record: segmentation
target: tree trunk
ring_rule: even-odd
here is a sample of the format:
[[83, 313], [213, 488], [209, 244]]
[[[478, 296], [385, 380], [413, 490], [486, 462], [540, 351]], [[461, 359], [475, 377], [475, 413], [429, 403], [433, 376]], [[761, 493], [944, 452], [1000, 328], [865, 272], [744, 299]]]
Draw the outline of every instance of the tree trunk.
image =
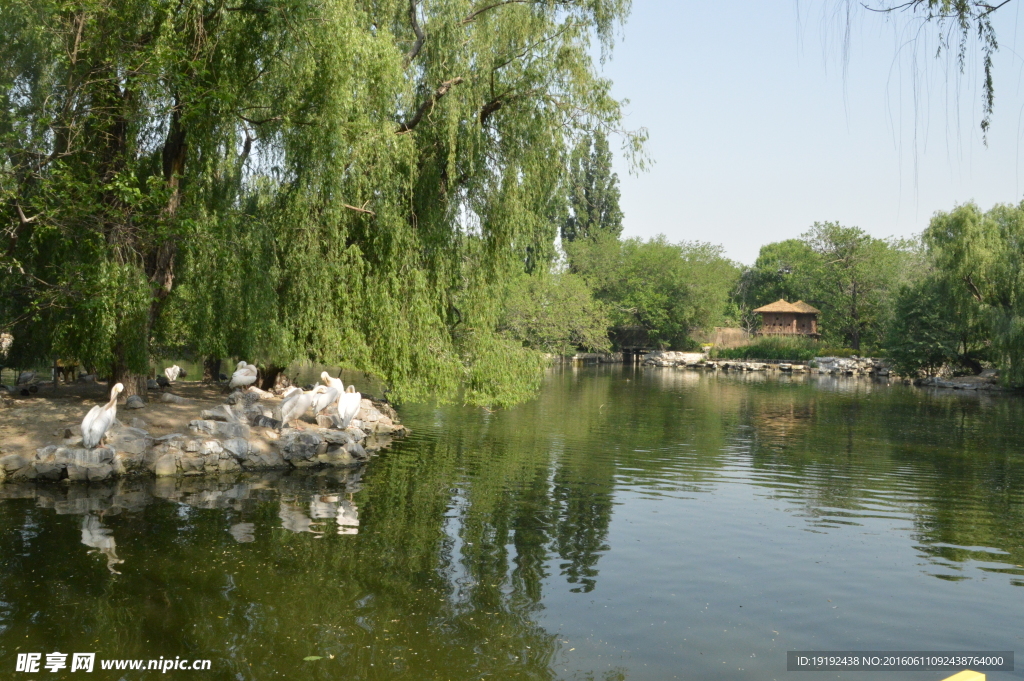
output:
[[288, 381], [284, 375], [285, 367], [274, 365], [270, 365], [262, 375], [261, 390], [270, 391], [279, 386], [276, 384], [280, 381]]
[[221, 360], [219, 358], [209, 357], [204, 359], [203, 364], [203, 382], [208, 383], [212, 382], [215, 383], [220, 380]]
[[126, 398], [135, 395], [146, 398], [148, 393], [147, 386], [147, 378], [145, 375], [132, 372], [128, 369], [125, 363], [115, 359], [111, 369], [111, 373], [108, 383], [108, 389], [112, 389], [115, 384], [120, 383], [123, 385], [124, 389], [121, 396]]

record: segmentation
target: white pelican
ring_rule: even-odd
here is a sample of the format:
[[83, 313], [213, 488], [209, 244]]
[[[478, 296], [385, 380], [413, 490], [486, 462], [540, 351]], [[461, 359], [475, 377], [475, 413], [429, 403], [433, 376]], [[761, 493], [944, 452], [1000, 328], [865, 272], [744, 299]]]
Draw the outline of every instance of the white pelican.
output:
[[337, 389], [339, 393], [343, 393], [345, 390], [344, 382], [339, 378], [333, 378], [325, 370], [321, 374], [321, 378], [327, 386]]
[[81, 427], [83, 438], [83, 445], [87, 448], [93, 448], [97, 446], [112, 423], [116, 416], [117, 398], [124, 388], [123, 384], [118, 383], [111, 389], [110, 400], [105, 406], [95, 405], [88, 413], [83, 420]]
[[173, 365], [173, 366], [165, 368], [164, 373], [168, 381], [172, 383], [177, 380], [180, 375], [184, 375], [182, 369], [177, 365]]
[[354, 385], [350, 385], [338, 398], [338, 411], [342, 421], [342, 429], [347, 428], [352, 419], [359, 413], [362, 398], [360, 393], [355, 391]]
[[233, 374], [229, 383], [229, 389], [233, 389], [237, 387], [246, 387], [255, 383], [258, 375], [258, 368], [253, 365], [249, 365], [244, 361], [240, 361], [237, 366]]
[[316, 394], [312, 391], [308, 392], [301, 391], [292, 394], [289, 398], [284, 401], [281, 406], [281, 415], [282, 427], [287, 425], [291, 420], [302, 417], [310, 407]]
[[314, 390], [315, 395], [312, 402], [312, 406], [314, 415], [318, 415], [322, 411], [334, 403], [338, 398], [340, 394], [338, 388], [324, 386], [320, 386]]

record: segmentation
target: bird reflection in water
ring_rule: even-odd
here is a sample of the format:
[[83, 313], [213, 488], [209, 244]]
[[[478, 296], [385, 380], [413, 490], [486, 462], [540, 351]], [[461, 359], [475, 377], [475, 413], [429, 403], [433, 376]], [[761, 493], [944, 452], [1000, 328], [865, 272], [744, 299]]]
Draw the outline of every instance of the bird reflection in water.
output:
[[358, 509], [349, 495], [349, 499], [342, 499], [340, 495], [312, 495], [308, 508], [308, 516], [295, 502], [280, 500], [279, 513], [283, 528], [293, 532], [309, 532], [320, 538], [324, 533], [322, 527], [325, 520], [336, 519], [338, 535], [357, 534], [359, 524]]
[[337, 515], [338, 535], [353, 534], [357, 534], [359, 525], [358, 508], [351, 499], [342, 501], [338, 504]]
[[81, 532], [83, 544], [92, 548], [88, 553], [99, 552], [106, 556], [108, 570], [114, 574], [121, 574], [114, 566], [124, 562], [123, 559], [119, 559], [116, 554], [116, 543], [111, 530], [102, 526], [100, 518], [89, 514], [83, 517]]
[[318, 526], [323, 524], [314, 521], [296, 505], [281, 498], [278, 515], [282, 522], [282, 527], [292, 532], [309, 532], [313, 534], [318, 538], [322, 536], [323, 532]]
[[244, 543], [253, 542], [255, 539], [255, 526], [253, 523], [245, 522], [241, 522], [233, 525], [229, 528], [229, 531], [236, 541], [240, 543]]

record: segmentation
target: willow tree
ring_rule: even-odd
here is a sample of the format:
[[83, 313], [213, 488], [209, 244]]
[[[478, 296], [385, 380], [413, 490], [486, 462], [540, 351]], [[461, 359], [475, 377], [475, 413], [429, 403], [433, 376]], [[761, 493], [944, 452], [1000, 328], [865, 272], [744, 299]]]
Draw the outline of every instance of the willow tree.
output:
[[[14, 333], [16, 360], [74, 357], [141, 391], [152, 352], [161, 348], [281, 365], [296, 358], [335, 363], [378, 373], [401, 399], [450, 393], [466, 384], [472, 399], [499, 402], [521, 398], [536, 379], [537, 355], [495, 330], [506, 274], [522, 271], [528, 250], [555, 240], [551, 216], [566, 159], [580, 136], [617, 125], [621, 110], [591, 61], [596, 42], [603, 54], [612, 46], [613, 31], [628, 13], [629, 0], [231, 0], [10, 0], [0, 10], [3, 109], [0, 120], [4, 151], [0, 176], [5, 224], [0, 253], [0, 329]], [[626, 148], [637, 149], [642, 139], [628, 135]]]
[[1014, 386], [1024, 386], [1024, 205], [997, 205], [987, 212], [983, 212], [974, 204], [969, 203], [958, 207], [948, 213], [940, 212], [935, 215], [923, 236], [938, 273], [953, 290], [946, 295], [944, 302], [959, 318], [978, 318], [991, 343], [990, 351], [1001, 372], [1002, 382]]

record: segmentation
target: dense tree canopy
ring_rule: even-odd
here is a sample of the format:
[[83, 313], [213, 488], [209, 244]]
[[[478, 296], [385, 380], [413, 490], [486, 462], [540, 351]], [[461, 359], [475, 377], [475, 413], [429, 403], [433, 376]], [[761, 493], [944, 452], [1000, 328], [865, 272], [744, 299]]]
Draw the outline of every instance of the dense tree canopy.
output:
[[623, 215], [619, 206], [618, 176], [612, 170], [612, 155], [605, 135], [599, 131], [593, 135], [583, 138], [577, 145], [571, 157], [569, 171], [566, 179], [569, 214], [564, 218], [560, 236], [565, 243], [581, 239], [596, 239], [609, 236], [617, 238], [621, 235]]
[[[593, 40], [609, 50], [615, 27], [628, 13], [629, 0], [539, 0], [496, 2], [401, 0], [101, 0], [68, 4], [54, 0], [11, 0], [0, 7], [0, 94], [2, 235], [0, 243], [0, 330], [14, 333], [16, 362], [64, 356], [109, 369], [113, 381], [145, 372], [154, 350], [172, 349], [200, 356], [238, 356], [270, 365], [306, 358], [377, 372], [401, 399], [451, 393], [467, 383], [475, 400], [498, 402], [535, 380], [536, 362], [522, 343], [497, 331], [506, 277], [522, 272], [530, 253], [551, 257], [558, 224], [552, 220], [567, 161], [580, 138], [616, 124], [621, 110], [592, 66]], [[626, 147], [636, 150], [641, 138], [629, 137]]]
[[822, 310], [818, 328], [827, 341], [860, 349], [862, 344], [877, 346], [881, 344], [892, 308], [892, 299], [898, 287], [914, 269], [918, 258], [912, 244], [874, 238], [859, 228], [842, 226], [837, 223], [816, 223], [800, 238], [764, 245], [752, 270], [746, 272], [741, 280], [739, 296], [745, 309], [752, 309], [781, 298], [793, 301], [801, 299]]
[[569, 257], [593, 289], [595, 297], [606, 304], [612, 327], [612, 339], [619, 345], [682, 349], [695, 347], [694, 335], [723, 321], [731, 294], [740, 273], [737, 265], [724, 257], [720, 246], [699, 242], [670, 243], [663, 235], [647, 241], [635, 238], [622, 241], [608, 237], [571, 244], [567, 247]]
[[950, 291], [944, 302], [962, 318], [978, 317], [990, 341], [993, 358], [999, 365], [1006, 383], [1024, 386], [1024, 203], [1017, 205], [997, 205], [985, 214], [974, 204], [959, 206], [951, 212], [937, 214], [923, 236], [938, 271], [948, 284]]

